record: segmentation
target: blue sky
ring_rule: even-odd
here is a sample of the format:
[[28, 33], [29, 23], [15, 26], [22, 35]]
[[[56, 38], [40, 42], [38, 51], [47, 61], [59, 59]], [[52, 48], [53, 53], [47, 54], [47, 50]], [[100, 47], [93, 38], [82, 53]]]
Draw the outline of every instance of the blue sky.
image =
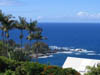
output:
[[28, 18], [32, 18], [34, 20], [38, 20], [40, 22], [97, 22], [95, 23], [100, 22], [100, 0], [0, 0], [0, 9], [5, 13], [12, 14], [17, 17], [20, 16], [22, 16]]

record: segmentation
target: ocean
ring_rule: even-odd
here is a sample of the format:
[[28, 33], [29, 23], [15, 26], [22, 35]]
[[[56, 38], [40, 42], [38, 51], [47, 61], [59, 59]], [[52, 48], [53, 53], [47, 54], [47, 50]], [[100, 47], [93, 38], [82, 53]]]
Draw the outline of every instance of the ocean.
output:
[[49, 44], [50, 46], [59, 47], [70, 48], [75, 49], [79, 48], [80, 49], [84, 49], [87, 51], [83, 52], [70, 52], [58, 53], [53, 55], [49, 57], [40, 58], [39, 61], [42, 63], [50, 63], [51, 65], [55, 65], [62, 66], [68, 56], [73, 57], [87, 58], [92, 59], [100, 59], [100, 24], [98, 23], [42, 23], [38, 25], [41, 26], [44, 30], [43, 35], [48, 37], [48, 40], [44, 41], [45, 42]]
[[[100, 59], [100, 24], [98, 23], [38, 23], [38, 26], [43, 28], [43, 36], [45, 36], [49, 39], [45, 40], [42, 40], [46, 43], [51, 47], [51, 46], [55, 48], [59, 48], [72, 49], [82, 49], [86, 51], [84, 52], [61, 52], [51, 55], [47, 57], [39, 58], [39, 62], [44, 64], [48, 64], [53, 65], [61, 66], [65, 63], [64, 62], [68, 56], [73, 57], [87, 58], [94, 59]], [[10, 31], [10, 38], [16, 41], [16, 43], [20, 43], [20, 41], [19, 37], [20, 31], [15, 29]], [[24, 38], [23, 40], [24, 44], [28, 42], [30, 42], [26, 40], [26, 35], [27, 37], [28, 33], [27, 31], [24, 31]]]

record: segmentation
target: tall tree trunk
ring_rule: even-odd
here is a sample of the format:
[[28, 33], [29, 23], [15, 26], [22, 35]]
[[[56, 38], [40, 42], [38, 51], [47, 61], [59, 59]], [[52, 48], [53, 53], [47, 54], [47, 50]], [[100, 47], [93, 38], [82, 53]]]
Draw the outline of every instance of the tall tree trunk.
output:
[[[23, 42], [21, 37], [21, 39], [21, 53], [22, 51], [22, 44]], [[21, 54], [20, 53], [19, 60], [21, 57], [20, 58]]]
[[8, 58], [8, 51], [7, 46], [7, 42], [6, 31], [4, 37], [5, 37], [5, 41], [6, 51], [6, 55]]
[[[32, 40], [30, 38], [30, 50], [31, 48], [31, 42]], [[31, 29], [29, 32], [30, 36], [31, 34]]]
[[8, 30], [6, 37], [6, 43], [7, 49], [7, 54], [10, 60], [10, 52], [8, 50], [9, 50], [8, 45], [9, 36], [9, 32]]
[[[4, 45], [4, 31], [2, 29], [2, 35], [1, 33], [3, 45], [2, 46], [2, 51], [3, 53]], [[3, 55], [1, 52], [1, 57]]]
[[21, 52], [22, 50], [23, 42], [22, 37], [23, 39], [23, 30], [21, 30], [21, 38], [20, 36], [21, 42]]
[[4, 31], [2, 29], [2, 34], [1, 34], [3, 42], [4, 44]]
[[39, 47], [38, 44], [38, 40], [36, 41], [37, 43], [36, 54], [36, 62], [38, 62], [38, 51]]
[[9, 38], [8, 37], [6, 42], [7, 48], [7, 54], [10, 60], [10, 54], [8, 50], [8, 42]]
[[31, 48], [31, 39], [30, 41], [30, 50]]

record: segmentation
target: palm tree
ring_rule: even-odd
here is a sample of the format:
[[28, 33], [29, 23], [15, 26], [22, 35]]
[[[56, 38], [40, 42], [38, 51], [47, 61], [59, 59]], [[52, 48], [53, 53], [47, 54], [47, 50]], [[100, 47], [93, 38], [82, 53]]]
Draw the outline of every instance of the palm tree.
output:
[[19, 17], [19, 21], [17, 22], [16, 27], [17, 28], [20, 30], [20, 36], [19, 37], [21, 41], [21, 51], [22, 49], [23, 43], [22, 38], [23, 40], [23, 30], [24, 30], [26, 25], [27, 25], [26, 19], [23, 17]]
[[7, 15], [7, 17], [6, 15], [3, 23], [5, 24], [3, 24], [4, 28], [3, 29], [5, 33], [6, 42], [7, 50], [9, 58], [10, 58], [10, 55], [8, 51], [8, 46], [9, 34], [9, 30], [11, 30], [12, 29], [14, 24], [15, 24], [15, 20], [12, 20], [13, 16], [11, 15]]
[[[30, 39], [30, 48], [31, 46], [31, 41], [33, 40], [37, 40], [38, 43], [38, 40], [42, 40], [44, 38], [41, 36], [42, 30], [40, 27], [37, 27], [37, 21], [34, 21], [30, 20], [30, 23], [27, 24], [27, 28], [26, 28], [29, 32], [29, 34], [27, 38], [29, 41]], [[38, 49], [39, 45], [38, 47], [37, 45], [36, 56], [37, 62], [38, 60]]]
[[38, 50], [40, 46], [39, 43], [40, 40], [46, 40], [47, 38], [42, 36], [42, 30], [41, 32], [40, 28], [38, 28], [36, 29], [40, 31], [37, 31], [31, 36], [34, 41], [35, 39], [37, 44], [36, 55], [36, 62], [38, 62]]
[[[1, 37], [2, 35], [3, 45], [4, 43], [4, 34], [2, 22], [3, 22], [4, 16], [3, 12], [0, 10], [0, 30], [2, 30]], [[3, 46], [2, 49], [3, 51]]]
[[31, 49], [31, 45], [32, 37], [31, 37], [33, 32], [35, 32], [35, 28], [37, 23], [37, 21], [32, 21], [31, 19], [29, 24], [28, 22], [26, 28], [29, 32], [29, 36], [28, 34], [27, 38], [30, 42], [30, 47]]
[[[13, 16], [11, 15], [4, 15], [1, 11], [0, 14], [1, 15], [0, 19], [2, 26], [1, 25], [2, 32], [2, 36], [5, 37], [6, 41], [6, 45], [7, 51], [8, 56], [9, 56], [8, 47], [7, 40], [8, 42], [9, 36], [9, 29], [10, 31], [13, 27], [13, 25], [15, 22], [16, 21], [12, 20]], [[4, 32], [5, 32], [5, 33], [4, 34]], [[3, 39], [4, 41], [4, 38]]]

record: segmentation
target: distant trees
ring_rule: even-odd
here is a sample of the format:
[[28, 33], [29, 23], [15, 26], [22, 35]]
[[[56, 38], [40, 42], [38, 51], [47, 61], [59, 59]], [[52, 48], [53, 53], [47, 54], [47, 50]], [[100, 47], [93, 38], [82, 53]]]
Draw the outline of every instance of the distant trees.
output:
[[32, 47], [33, 47], [34, 52], [36, 53], [37, 52], [36, 50], [38, 47], [38, 53], [43, 53], [44, 54], [50, 51], [49, 46], [43, 42], [35, 42]]

